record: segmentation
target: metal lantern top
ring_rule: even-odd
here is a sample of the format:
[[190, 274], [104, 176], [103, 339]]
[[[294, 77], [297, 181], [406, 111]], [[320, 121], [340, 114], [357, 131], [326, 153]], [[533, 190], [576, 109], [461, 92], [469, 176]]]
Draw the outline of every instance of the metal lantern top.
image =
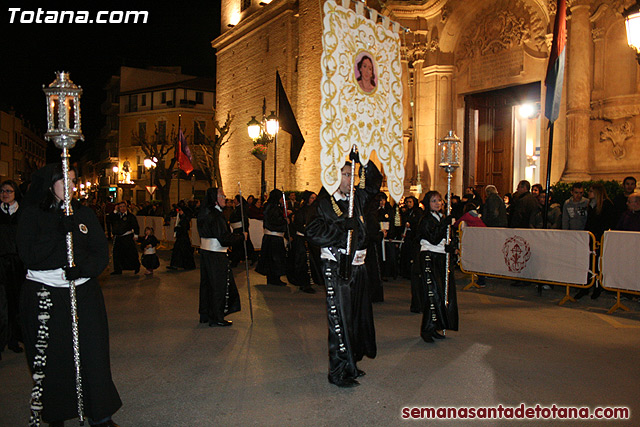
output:
[[447, 136], [446, 136], [439, 141], [440, 155], [440, 161], [439, 166], [449, 173], [453, 171], [460, 166], [459, 153], [459, 149], [461, 141], [456, 135], [454, 131], [450, 130]]
[[43, 90], [46, 96], [47, 108], [47, 117], [48, 127], [44, 137], [48, 140], [53, 140], [55, 144], [58, 148], [74, 148], [76, 139], [84, 140], [81, 130], [80, 103], [79, 99], [82, 93], [82, 89], [71, 81], [67, 72], [56, 72], [56, 79], [47, 87], [43, 86]]

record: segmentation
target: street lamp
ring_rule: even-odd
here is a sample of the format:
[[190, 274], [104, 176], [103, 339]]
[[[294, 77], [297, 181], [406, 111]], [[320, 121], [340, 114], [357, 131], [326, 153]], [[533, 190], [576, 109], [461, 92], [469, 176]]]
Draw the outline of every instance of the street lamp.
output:
[[636, 51], [636, 59], [640, 65], [640, 4], [637, 0], [636, 3], [623, 12], [623, 16], [625, 19], [626, 28], [628, 45]]
[[276, 188], [277, 166], [277, 136], [279, 129], [279, 123], [278, 118], [273, 110], [267, 118], [266, 113], [266, 98], [263, 98], [262, 115], [262, 122], [257, 121], [254, 115], [247, 124], [247, 128], [249, 136], [254, 142], [254, 148], [251, 153], [261, 161], [261, 184], [260, 197], [266, 192], [265, 169], [266, 155], [267, 157], [266, 149], [267, 145], [272, 141], [274, 142], [274, 188]]

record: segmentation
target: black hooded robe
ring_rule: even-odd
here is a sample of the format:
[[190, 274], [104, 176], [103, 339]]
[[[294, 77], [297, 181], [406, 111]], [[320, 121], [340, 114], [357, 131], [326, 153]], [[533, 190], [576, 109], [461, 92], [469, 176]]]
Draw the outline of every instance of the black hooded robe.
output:
[[[201, 272], [199, 307], [200, 318], [202, 322], [208, 321], [210, 325], [223, 321], [226, 315], [240, 311], [240, 300], [226, 249], [219, 251], [206, 250], [201, 246], [200, 252], [201, 256], [200, 266]], [[201, 208], [197, 221], [198, 231], [201, 239], [216, 239], [222, 247], [227, 248], [243, 235], [235, 235], [231, 233], [222, 212], [217, 205], [217, 188], [211, 188], [207, 190], [205, 206]]]
[[[330, 382], [337, 383], [353, 379], [358, 375], [356, 363], [365, 357], [375, 358], [377, 353], [372, 307], [367, 285], [368, 278], [365, 265], [353, 265], [351, 277], [347, 280], [338, 277], [339, 263], [330, 259], [322, 258], [325, 279], [328, 325], [329, 372], [328, 377]], [[329, 250], [337, 260], [339, 250], [346, 248], [347, 232], [345, 221], [348, 216], [348, 202], [344, 200], [336, 201], [334, 195], [317, 199], [316, 217], [307, 225], [306, 234], [309, 242], [321, 248]], [[354, 198], [354, 218], [357, 218], [357, 225], [353, 233], [353, 249], [364, 250], [367, 246], [367, 230], [364, 223], [364, 210], [367, 202], [379, 192], [382, 176], [372, 161], [365, 168], [365, 188], [356, 188]]]
[[[82, 278], [90, 278], [87, 282], [77, 285], [76, 289], [81, 366], [85, 415], [90, 419], [99, 420], [109, 417], [121, 407], [122, 403], [112, 379], [110, 364], [108, 323], [104, 300], [97, 278], [107, 266], [109, 257], [107, 240], [94, 212], [90, 208], [73, 203], [73, 240], [75, 261]], [[28, 278], [24, 283], [21, 295], [21, 317], [26, 356], [31, 370], [37, 353], [36, 344], [38, 342], [40, 291], [46, 289], [50, 294], [51, 305], [47, 325], [49, 334], [44, 373], [42, 401], [42, 419], [46, 422], [57, 422], [77, 417], [76, 391], [70, 308], [69, 288], [48, 285]], [[44, 210], [38, 205], [42, 200], [42, 187], [48, 188], [46, 183], [51, 182], [55, 165], [48, 165], [34, 173], [31, 188], [27, 194], [17, 232], [18, 252], [28, 271], [56, 271], [67, 264], [65, 232], [61, 225], [63, 210]]]

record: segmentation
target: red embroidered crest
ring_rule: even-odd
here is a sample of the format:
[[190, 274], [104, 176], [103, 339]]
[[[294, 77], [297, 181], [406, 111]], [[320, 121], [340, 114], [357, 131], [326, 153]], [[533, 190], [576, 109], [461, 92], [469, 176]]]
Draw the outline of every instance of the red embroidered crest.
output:
[[510, 272], [520, 273], [524, 269], [531, 255], [529, 243], [521, 237], [516, 235], [507, 239], [504, 244], [502, 251], [504, 256], [504, 260]]

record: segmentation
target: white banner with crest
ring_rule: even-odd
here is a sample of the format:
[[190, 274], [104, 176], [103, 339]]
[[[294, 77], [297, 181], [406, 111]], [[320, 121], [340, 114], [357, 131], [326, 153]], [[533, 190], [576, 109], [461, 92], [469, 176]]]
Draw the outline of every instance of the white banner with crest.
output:
[[483, 227], [465, 227], [461, 239], [461, 267], [466, 271], [512, 277], [576, 284], [586, 284], [589, 270], [589, 260], [591, 253], [589, 232], [583, 231], [493, 228]]
[[388, 17], [382, 17], [379, 25], [377, 11], [366, 8], [370, 18], [365, 18], [365, 7], [363, 3], [355, 3], [356, 11], [350, 10], [350, 0], [344, 0], [340, 6], [333, 0], [327, 0], [324, 5], [322, 69], [323, 67], [321, 111], [322, 124], [320, 132], [322, 173], [321, 178], [323, 185], [331, 195], [340, 185], [340, 170], [353, 144], [357, 144], [362, 164], [367, 164], [374, 149], [383, 166], [390, 195], [398, 202], [404, 193], [404, 161], [402, 115], [402, 75], [400, 59], [399, 25], [390, 21]]

